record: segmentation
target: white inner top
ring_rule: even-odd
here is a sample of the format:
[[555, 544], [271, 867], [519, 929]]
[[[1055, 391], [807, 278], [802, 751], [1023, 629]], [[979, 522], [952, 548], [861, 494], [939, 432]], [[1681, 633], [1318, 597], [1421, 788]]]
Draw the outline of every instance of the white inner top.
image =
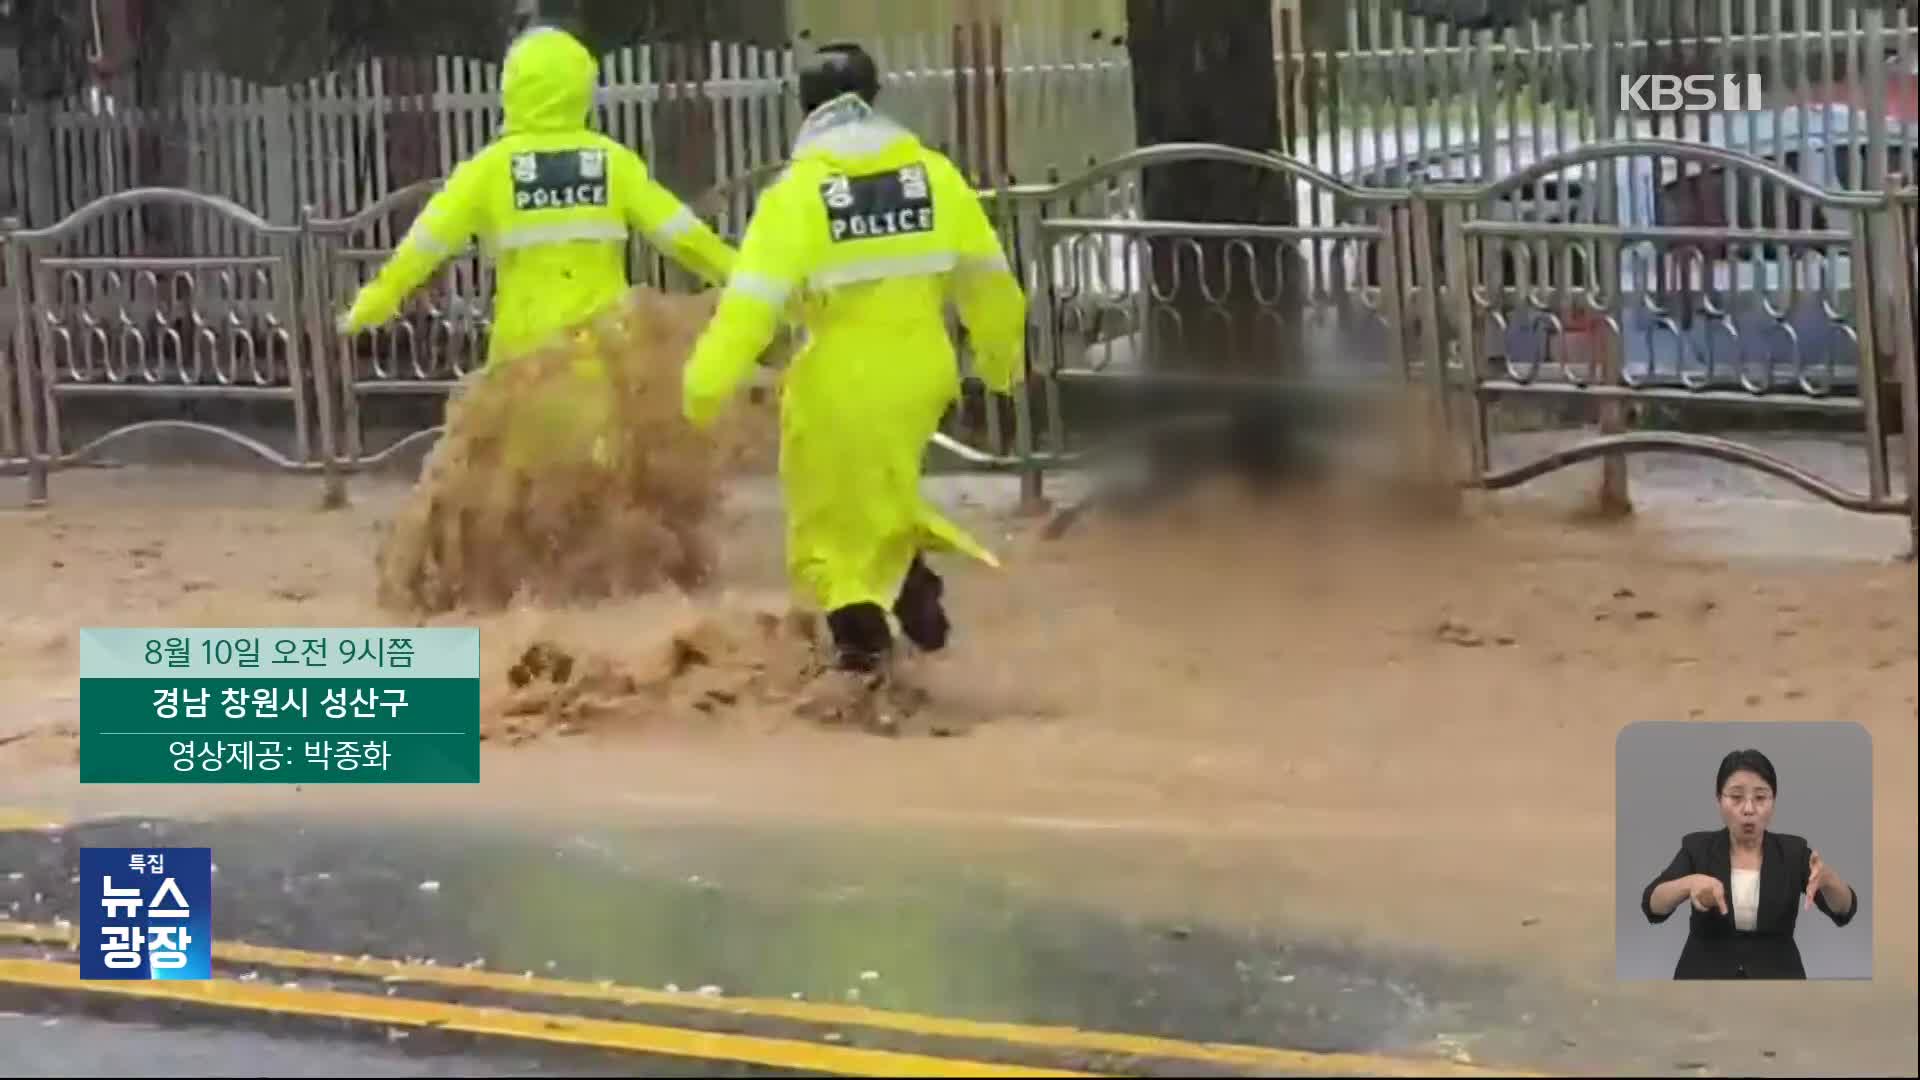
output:
[[1731, 876], [1731, 903], [1736, 929], [1742, 931], [1751, 931], [1756, 927], [1760, 887], [1759, 870], [1733, 869]]

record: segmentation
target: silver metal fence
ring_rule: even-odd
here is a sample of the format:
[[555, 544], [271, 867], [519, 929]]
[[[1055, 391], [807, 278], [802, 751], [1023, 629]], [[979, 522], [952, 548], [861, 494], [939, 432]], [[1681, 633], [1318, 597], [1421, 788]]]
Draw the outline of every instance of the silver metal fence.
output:
[[[1448, 281], [1428, 356], [1448, 358], [1450, 383], [1468, 400], [1472, 484], [1491, 489], [1510, 487], [1578, 462], [1601, 457], [1609, 462], [1602, 499], [1625, 502], [1624, 454], [1653, 450], [1703, 455], [1765, 471], [1841, 507], [1875, 513], [1913, 513], [1912, 474], [1905, 495], [1892, 494], [1881, 394], [1912, 391], [1911, 325], [1882, 343], [1875, 328], [1900, 325], [1873, 310], [1888, 294], [1871, 286], [1877, 232], [1893, 209], [1889, 194], [1825, 189], [1764, 159], [1725, 149], [1669, 140], [1635, 140], [1587, 147], [1550, 157], [1489, 185], [1417, 189], [1418, 214], [1443, 214], [1441, 269]], [[1853, 491], [1750, 446], [1718, 436], [1624, 431], [1622, 407], [1630, 403], [1693, 410], [1709, 406], [1778, 412], [1818, 412], [1858, 418], [1865, 441], [1867, 491]], [[1649, 191], [1659, 203], [1749, 185], [1759, 194], [1734, 221], [1703, 226], [1625, 195], [1608, 198], [1587, 222], [1526, 222], [1488, 213], [1504, 198], [1544, 179], [1573, 177], [1608, 192]], [[1602, 404], [1602, 436], [1510, 468], [1495, 469], [1490, 454], [1489, 410], [1499, 398], [1574, 397]], [[1797, 213], [1811, 228], [1786, 228], [1778, 209]]]
[[[300, 295], [302, 229], [268, 224], [246, 209], [218, 197], [170, 189], [136, 189], [101, 197], [46, 229], [8, 230], [5, 240], [6, 276], [25, 463], [32, 502], [46, 501], [50, 471], [92, 460], [111, 445], [153, 430], [176, 429], [214, 437], [284, 471], [327, 471], [334, 467], [332, 400], [306, 363], [301, 329], [308, 307]], [[83, 397], [133, 402], [257, 399], [288, 404], [294, 418], [292, 438], [275, 447], [266, 435], [174, 417], [134, 419], [70, 449], [63, 426], [62, 402]], [[148, 254], [138, 250], [107, 253], [91, 250], [103, 224], [134, 219], [137, 235], [190, 235], [209, 218], [238, 241], [220, 254]]]
[[[1068, 180], [983, 193], [1031, 298], [1029, 378], [1013, 397], [951, 417], [936, 442], [969, 468], [1019, 473], [1027, 497], [1038, 500], [1044, 475], [1074, 465], [1087, 450], [1063, 404], [1063, 389], [1098, 384], [1162, 387], [1202, 384], [1231, 395], [1347, 386], [1424, 396], [1461, 451], [1467, 485], [1505, 489], [1577, 462], [1655, 450], [1704, 455], [1765, 471], [1850, 510], [1914, 514], [1915, 192], [1835, 191], [1757, 154], [1664, 139], [1590, 145], [1542, 159], [1492, 183], [1361, 189], [1300, 160], [1211, 145], [1168, 145], [1130, 152]], [[327, 473], [329, 497], [344, 496], [344, 476], [377, 465], [438, 434], [428, 427], [379, 450], [367, 445], [361, 408], [376, 397], [449, 393], [483, 361], [489, 273], [475, 253], [456, 260], [393, 324], [344, 340], [333, 320], [400, 232], [391, 222], [435, 189], [425, 182], [348, 217], [275, 228], [227, 201], [176, 190], [111, 195], [47, 230], [0, 230], [13, 367], [0, 415], [0, 453], [31, 474], [30, 498], [46, 498], [46, 476], [140, 430], [169, 425], [214, 434], [285, 470]], [[1857, 418], [1866, 441], [1867, 490], [1854, 491], [1730, 438], [1625, 430], [1628, 406], [1822, 412]], [[243, 430], [178, 419], [138, 421], [66, 450], [59, 403], [82, 395], [199, 400], [256, 396], [293, 405], [292, 449], [281, 451]], [[1247, 171], [1289, 196], [1330, 202], [1333, 221], [1302, 225], [1152, 219], [1144, 210], [1154, 184], [1193, 164]], [[107, 215], [158, 210], [212, 213], [248, 239], [248, 252], [201, 257], [63, 253], [62, 240]], [[1493, 467], [1489, 415], [1500, 399], [1573, 398], [1600, 411], [1602, 436], [1512, 468]], [[771, 168], [694, 201], [736, 239]], [[1730, 219], [1698, 223], [1678, 211], [1726, 188], [1750, 192]], [[1538, 191], [1565, 193], [1589, 208], [1572, 221], [1538, 213]], [[633, 278], [678, 288], [656, 252], [634, 249]], [[1887, 456], [1888, 418], [1898, 413], [1904, 437], [1897, 459]], [[1625, 499], [1624, 467], [1614, 466], [1602, 495]], [[1181, 361], [1196, 352], [1214, 361], [1195, 371]], [[1903, 464], [1904, 493], [1895, 494], [1892, 461]]]
[[464, 378], [482, 367], [491, 323], [492, 269], [471, 248], [450, 260], [433, 281], [409, 298], [400, 315], [386, 324], [355, 335], [340, 334], [335, 320], [393, 251], [395, 244], [386, 238], [403, 236], [406, 229], [395, 220], [416, 213], [441, 186], [437, 179], [412, 184], [345, 218], [321, 219], [308, 209], [304, 230], [310, 336], [315, 353], [326, 355], [338, 385], [330, 389], [340, 400], [342, 472], [353, 472], [380, 465], [439, 433], [437, 426], [410, 433], [377, 452], [368, 447], [363, 412], [369, 399], [449, 394]]

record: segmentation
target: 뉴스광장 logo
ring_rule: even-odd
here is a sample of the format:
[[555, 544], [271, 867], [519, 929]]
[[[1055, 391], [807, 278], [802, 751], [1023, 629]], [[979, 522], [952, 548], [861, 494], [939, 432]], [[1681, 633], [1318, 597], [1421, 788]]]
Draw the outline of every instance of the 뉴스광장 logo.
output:
[[203, 980], [211, 977], [212, 931], [211, 849], [207, 848], [82, 848], [81, 853], [81, 900], [79, 949], [82, 980]]
[[1758, 74], [1694, 75], [1624, 75], [1619, 76], [1619, 108], [1623, 111], [1658, 112], [1715, 112], [1762, 111], [1764, 97], [1762, 77]]

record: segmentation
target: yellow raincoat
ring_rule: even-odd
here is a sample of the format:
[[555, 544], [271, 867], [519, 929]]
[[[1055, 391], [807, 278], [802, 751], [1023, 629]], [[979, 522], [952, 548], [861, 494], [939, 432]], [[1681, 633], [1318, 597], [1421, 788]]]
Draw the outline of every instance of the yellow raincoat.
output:
[[[508, 52], [503, 75], [504, 124], [499, 138], [459, 165], [422, 212], [388, 261], [356, 297], [340, 328], [350, 334], [395, 318], [406, 298], [475, 236], [496, 267], [488, 367], [524, 355], [617, 301], [628, 287], [627, 256], [630, 232], [639, 231], [663, 252], [710, 283], [723, 283], [736, 253], [675, 196], [652, 178], [638, 154], [587, 127], [599, 64], [585, 46], [565, 32], [543, 28], [523, 34]], [[540, 404], [528, 403], [531, 412], [551, 413], [537, 428], [589, 428], [605, 418], [580, 415], [579, 410], [608, 404], [594, 386], [580, 385]], [[603, 371], [591, 357], [575, 369], [578, 377], [602, 385]]]
[[864, 602], [891, 609], [916, 551], [957, 551], [997, 566], [989, 551], [929, 505], [918, 488], [925, 451], [945, 409], [959, 394], [958, 362], [944, 314], [951, 300], [967, 328], [978, 375], [990, 390], [1007, 393], [1024, 370], [1026, 299], [974, 190], [952, 163], [852, 94], [818, 108], [802, 127], [790, 165], [762, 196], [742, 244], [740, 259], [684, 377], [685, 413], [694, 424], [708, 426], [751, 371], [790, 310], [803, 323], [807, 341], [782, 380], [780, 466], [787, 516], [787, 558], [791, 578], [828, 612]]

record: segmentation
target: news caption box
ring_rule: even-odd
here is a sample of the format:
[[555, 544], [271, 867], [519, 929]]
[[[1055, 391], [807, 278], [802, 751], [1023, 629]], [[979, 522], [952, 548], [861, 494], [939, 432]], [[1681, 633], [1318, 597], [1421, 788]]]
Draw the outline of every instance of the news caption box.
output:
[[204, 980], [212, 977], [212, 865], [210, 848], [82, 848], [79, 954], [81, 980]]
[[82, 783], [477, 783], [479, 779], [479, 633], [473, 628], [265, 629], [163, 629], [109, 628], [80, 631], [80, 771]]

